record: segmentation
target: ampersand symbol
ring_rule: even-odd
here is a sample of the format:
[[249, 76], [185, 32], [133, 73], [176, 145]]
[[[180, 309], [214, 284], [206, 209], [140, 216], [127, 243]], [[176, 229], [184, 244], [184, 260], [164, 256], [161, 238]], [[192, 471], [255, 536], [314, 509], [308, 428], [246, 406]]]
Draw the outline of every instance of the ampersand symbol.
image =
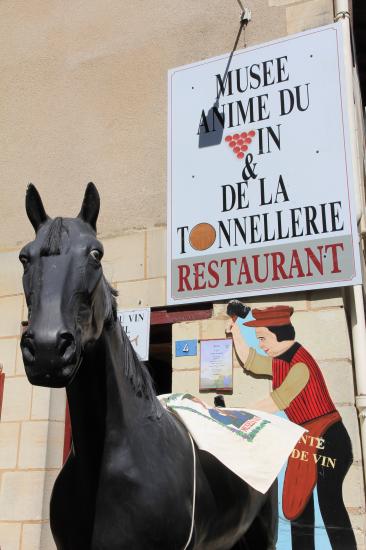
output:
[[247, 181], [251, 178], [256, 179], [257, 175], [254, 170], [257, 164], [258, 163], [253, 163], [253, 155], [250, 153], [248, 153], [245, 160], [245, 166], [243, 169], [242, 174], [243, 180]]

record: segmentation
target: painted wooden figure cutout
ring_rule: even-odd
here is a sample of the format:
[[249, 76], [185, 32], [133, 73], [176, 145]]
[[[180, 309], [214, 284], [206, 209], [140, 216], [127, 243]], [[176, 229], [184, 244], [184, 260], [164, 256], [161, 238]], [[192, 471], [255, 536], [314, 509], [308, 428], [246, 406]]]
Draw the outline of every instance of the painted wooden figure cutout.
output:
[[[253, 408], [273, 413], [282, 409], [291, 421], [303, 426], [309, 431], [300, 439], [288, 461], [283, 488], [282, 503], [284, 517], [291, 522], [291, 550], [315, 550], [314, 531], [315, 527], [313, 490], [316, 485], [320, 510], [330, 543], [333, 550], [356, 550], [356, 541], [342, 495], [343, 482], [353, 460], [351, 441], [341, 418], [330, 396], [322, 373], [316, 361], [302, 345], [295, 341], [295, 329], [290, 320], [294, 309], [287, 305], [280, 305], [259, 309], [252, 309], [252, 320], [245, 319], [250, 309], [235, 300], [229, 304], [227, 312], [231, 319], [227, 331], [232, 334], [236, 351], [246, 371], [258, 375], [266, 375], [272, 378], [273, 391], [269, 396], [253, 405]], [[258, 354], [245, 340], [236, 321], [238, 317], [245, 320], [243, 325], [254, 328], [260, 349], [265, 352], [266, 357]]]

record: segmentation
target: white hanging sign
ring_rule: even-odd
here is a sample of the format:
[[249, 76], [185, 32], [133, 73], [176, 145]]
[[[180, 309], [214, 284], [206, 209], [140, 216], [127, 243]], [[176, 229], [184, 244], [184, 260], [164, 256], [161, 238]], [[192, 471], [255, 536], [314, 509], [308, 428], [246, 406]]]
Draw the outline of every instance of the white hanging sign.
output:
[[357, 230], [353, 190], [354, 181], [347, 110], [341, 24], [336, 23], [241, 51], [174, 69], [169, 72], [168, 172], [169, 176], [168, 217], [168, 303], [172, 304], [332, 287], [358, 284], [361, 280]]

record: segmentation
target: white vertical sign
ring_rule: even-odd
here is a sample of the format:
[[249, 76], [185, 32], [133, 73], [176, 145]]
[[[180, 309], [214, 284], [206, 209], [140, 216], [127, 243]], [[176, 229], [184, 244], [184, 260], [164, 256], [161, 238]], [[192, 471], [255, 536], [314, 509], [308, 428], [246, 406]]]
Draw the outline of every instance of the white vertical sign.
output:
[[120, 322], [135, 350], [142, 361], [147, 361], [149, 358], [150, 330], [150, 308], [140, 308], [138, 309], [118, 310], [117, 314]]

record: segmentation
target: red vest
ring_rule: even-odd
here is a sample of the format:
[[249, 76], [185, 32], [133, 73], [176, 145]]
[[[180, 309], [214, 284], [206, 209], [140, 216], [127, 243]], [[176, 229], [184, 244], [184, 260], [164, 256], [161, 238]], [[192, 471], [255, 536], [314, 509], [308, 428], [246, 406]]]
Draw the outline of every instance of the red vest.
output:
[[272, 359], [273, 389], [278, 388], [282, 383], [289, 372], [293, 365], [300, 362], [305, 364], [309, 370], [309, 379], [304, 389], [294, 398], [285, 412], [290, 420], [298, 424], [303, 423], [332, 412], [336, 410], [327, 389], [324, 378], [318, 365], [311, 355], [300, 345], [295, 343], [293, 347], [279, 357]]

